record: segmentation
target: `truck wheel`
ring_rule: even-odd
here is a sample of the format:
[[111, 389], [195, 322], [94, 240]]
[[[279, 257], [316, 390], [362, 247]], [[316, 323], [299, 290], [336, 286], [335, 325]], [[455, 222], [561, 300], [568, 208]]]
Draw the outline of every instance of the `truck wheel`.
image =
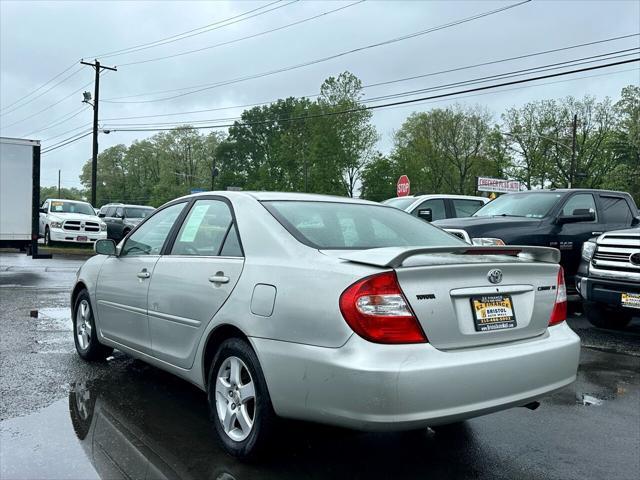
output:
[[86, 290], [82, 290], [78, 295], [74, 306], [73, 315], [73, 328], [74, 340], [77, 352], [82, 359], [89, 361], [99, 361], [104, 360], [113, 353], [113, 348], [102, 345], [98, 340], [96, 327], [89, 294]]
[[629, 313], [620, 309], [610, 308], [598, 303], [592, 302], [584, 302], [583, 309], [590, 323], [599, 328], [619, 330], [625, 328], [630, 322], [633, 316]]
[[210, 415], [216, 434], [221, 445], [232, 456], [243, 459], [255, 458], [266, 451], [276, 418], [264, 377], [255, 352], [247, 342], [238, 338], [230, 338], [221, 344], [212, 362], [208, 380], [208, 398]]

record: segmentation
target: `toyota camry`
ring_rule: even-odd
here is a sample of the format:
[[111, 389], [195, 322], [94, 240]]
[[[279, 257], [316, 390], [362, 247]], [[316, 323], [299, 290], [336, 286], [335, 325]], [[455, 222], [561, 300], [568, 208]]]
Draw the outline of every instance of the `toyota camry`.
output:
[[179, 376], [207, 392], [213, 429], [226, 451], [243, 458], [259, 454], [268, 444], [278, 418], [300, 419], [364, 430], [407, 430], [452, 423], [512, 407], [525, 406], [575, 380], [579, 357], [579, 339], [566, 323], [566, 289], [557, 249], [520, 246], [471, 246], [456, 237], [400, 210], [368, 201], [318, 195], [264, 192], [207, 192], [172, 200], [147, 218], [117, 245], [111, 240], [99, 240], [95, 245], [96, 254], [81, 267], [71, 297], [75, 343], [78, 354], [87, 361], [104, 360], [114, 348]]

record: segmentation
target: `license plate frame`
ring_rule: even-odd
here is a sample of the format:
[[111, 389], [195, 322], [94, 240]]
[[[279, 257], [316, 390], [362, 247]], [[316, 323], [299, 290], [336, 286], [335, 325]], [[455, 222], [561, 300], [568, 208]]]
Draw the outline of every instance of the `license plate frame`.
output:
[[[517, 324], [513, 301], [511, 296], [507, 294], [496, 294], [494, 295], [485, 295], [470, 297], [470, 303], [473, 317], [475, 330], [478, 332], [487, 332], [515, 328]], [[504, 315], [496, 315], [496, 311], [487, 316], [487, 308], [502, 308], [506, 309]]]
[[76, 237], [76, 240], [79, 242], [87, 242], [89, 237], [80, 235]]
[[620, 298], [621, 306], [623, 307], [636, 309], [640, 309], [640, 293], [626, 292], [622, 292]]

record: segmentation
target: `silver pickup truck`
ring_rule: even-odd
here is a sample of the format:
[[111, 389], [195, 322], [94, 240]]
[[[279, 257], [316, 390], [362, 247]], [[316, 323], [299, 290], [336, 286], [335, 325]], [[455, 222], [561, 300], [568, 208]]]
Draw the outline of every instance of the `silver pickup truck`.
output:
[[582, 260], [576, 278], [576, 289], [584, 300], [584, 310], [589, 321], [596, 327], [618, 329], [627, 327], [633, 316], [640, 316], [640, 227], [630, 229], [611, 231], [584, 243], [582, 250]]

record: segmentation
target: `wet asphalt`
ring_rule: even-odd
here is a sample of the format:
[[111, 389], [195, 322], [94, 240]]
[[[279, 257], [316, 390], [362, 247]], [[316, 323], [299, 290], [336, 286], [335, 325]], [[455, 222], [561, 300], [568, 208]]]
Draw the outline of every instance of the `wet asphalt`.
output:
[[[0, 479], [65, 479], [130, 478], [192, 479], [339, 478], [362, 479], [378, 478], [605, 479], [638, 479], [640, 470], [640, 319], [636, 319], [624, 333], [596, 329], [576, 314], [568, 322], [581, 337], [583, 346], [577, 383], [543, 399], [537, 411], [518, 408], [470, 420], [459, 427], [389, 434], [362, 433], [301, 423], [283, 423], [268, 458], [258, 464], [242, 464], [225, 454], [216, 444], [209, 425], [205, 394], [191, 385], [153, 367], [117, 352], [105, 363], [87, 364], [75, 356], [68, 303], [70, 286], [83, 259], [73, 256], [35, 261], [21, 254], [0, 253]], [[28, 315], [37, 308], [38, 318]]]

